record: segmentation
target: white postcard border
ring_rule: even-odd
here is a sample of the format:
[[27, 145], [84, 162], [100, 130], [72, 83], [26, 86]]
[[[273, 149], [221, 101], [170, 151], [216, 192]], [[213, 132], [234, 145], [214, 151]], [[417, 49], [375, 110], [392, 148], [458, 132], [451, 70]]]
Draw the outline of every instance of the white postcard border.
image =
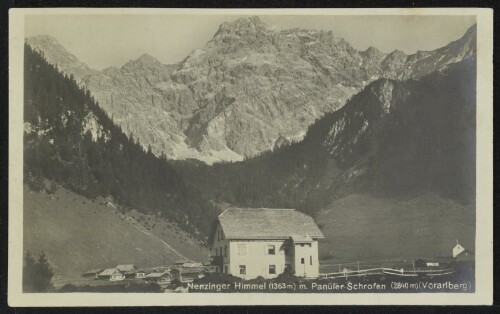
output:
[[[10, 9], [9, 14], [9, 176], [8, 303], [11, 306], [150, 306], [185, 305], [360, 305], [407, 305], [411, 304], [432, 305], [491, 305], [493, 300], [493, 39], [493, 10], [486, 8], [431, 8], [393, 9], [135, 9], [95, 9], [79, 8], [69, 9], [57, 8], [55, 9]], [[24, 17], [29, 14], [169, 14], [295, 15], [477, 15], [477, 91], [476, 206], [476, 289], [474, 293], [311, 293], [304, 294], [290, 293], [201, 293], [194, 294], [100, 293], [22, 293], [21, 281], [23, 254], [23, 196], [23, 75]]]

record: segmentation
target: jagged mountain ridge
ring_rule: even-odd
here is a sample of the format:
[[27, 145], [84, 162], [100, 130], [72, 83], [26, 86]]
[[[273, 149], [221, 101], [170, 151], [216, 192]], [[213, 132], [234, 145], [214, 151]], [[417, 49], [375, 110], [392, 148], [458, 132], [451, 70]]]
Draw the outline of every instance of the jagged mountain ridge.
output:
[[462, 38], [442, 48], [428, 52], [419, 52], [409, 56], [397, 50], [387, 55], [374, 48], [359, 52], [343, 39], [334, 37], [332, 32], [297, 29], [274, 31], [256, 16], [222, 24], [212, 39], [202, 48], [195, 50], [177, 65], [166, 66], [147, 54], [121, 67], [96, 71], [84, 66], [53, 39], [47, 36], [27, 38], [28, 43], [36, 49], [44, 51], [46, 58], [74, 77], [89, 89], [100, 105], [127, 134], [133, 134], [145, 147], [150, 146], [155, 154], [163, 154], [172, 159], [196, 158], [209, 163], [222, 160], [240, 160], [274, 148], [283, 143], [301, 139], [309, 125], [318, 118], [343, 106], [346, 100], [372, 81], [381, 77], [397, 79], [417, 78], [475, 55], [475, 25]]
[[382, 198], [402, 196], [429, 192], [466, 204], [473, 204], [475, 199], [475, 101], [476, 86], [475, 59], [471, 58], [425, 76], [418, 80], [399, 81], [390, 79], [380, 79], [371, 83], [339, 110], [327, 114], [310, 126], [304, 139], [300, 142], [284, 146], [243, 162], [205, 166], [198, 164], [194, 167], [187, 162], [176, 162], [181, 166], [177, 167], [193, 190], [199, 191], [208, 198], [238, 204], [245, 207], [267, 207], [294, 208], [313, 214], [318, 210], [330, 205], [332, 201], [354, 193], [368, 193]]

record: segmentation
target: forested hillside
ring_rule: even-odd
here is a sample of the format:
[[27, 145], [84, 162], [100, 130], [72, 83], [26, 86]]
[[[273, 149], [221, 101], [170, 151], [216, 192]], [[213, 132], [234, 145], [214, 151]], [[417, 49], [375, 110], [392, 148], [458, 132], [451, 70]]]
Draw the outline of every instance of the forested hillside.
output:
[[124, 208], [132, 208], [145, 212], [153, 212], [170, 219], [189, 232], [200, 235], [208, 234], [209, 225], [204, 222], [216, 215], [215, 210], [208, 201], [191, 192], [183, 179], [164, 157], [157, 158], [149, 151], [145, 152], [139, 142], [125, 135], [102, 110], [89, 93], [78, 86], [73, 78], [63, 74], [54, 66], [47, 63], [43, 56], [26, 45], [25, 49], [24, 140], [24, 180], [34, 190], [51, 189], [46, 186], [46, 178], [91, 199], [100, 196], [110, 199]]

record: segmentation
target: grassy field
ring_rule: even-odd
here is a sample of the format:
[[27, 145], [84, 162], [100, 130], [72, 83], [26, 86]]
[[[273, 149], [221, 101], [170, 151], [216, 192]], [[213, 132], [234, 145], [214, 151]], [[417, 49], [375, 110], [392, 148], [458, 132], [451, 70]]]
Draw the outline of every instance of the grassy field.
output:
[[438, 257], [451, 256], [451, 251], [457, 240], [465, 247], [474, 251], [475, 233], [475, 210], [434, 194], [428, 193], [405, 199], [388, 199], [378, 198], [367, 195], [350, 195], [336, 201], [316, 216], [317, 221], [325, 236], [319, 245], [321, 263], [323, 272], [336, 271], [339, 263], [355, 265], [359, 259], [367, 267], [378, 265], [390, 264], [394, 261], [410, 260], [425, 257]]
[[186, 258], [196, 261], [205, 261], [208, 256], [208, 251], [202, 247], [188, 235], [167, 221], [151, 215], [143, 215], [134, 211], [124, 214], [118, 209], [102, 200], [91, 200], [59, 187], [55, 194], [50, 194], [35, 192], [24, 186], [24, 249], [36, 254], [43, 250], [47, 255], [55, 273], [54, 283], [78, 279], [83, 272], [90, 269], [114, 267], [118, 264], [135, 264], [141, 267], [149, 267], [170, 264], [179, 259]]

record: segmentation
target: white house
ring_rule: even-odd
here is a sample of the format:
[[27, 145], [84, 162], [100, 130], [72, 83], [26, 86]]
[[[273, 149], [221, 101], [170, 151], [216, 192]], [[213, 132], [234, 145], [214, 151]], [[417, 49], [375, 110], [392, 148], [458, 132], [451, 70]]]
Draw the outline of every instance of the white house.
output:
[[452, 254], [453, 258], [457, 261], [474, 261], [475, 257], [473, 252], [469, 250], [464, 248], [457, 240], [456, 244], [453, 248], [452, 250]]
[[122, 272], [126, 272], [135, 271], [137, 270], [137, 266], [133, 264], [123, 264], [121, 265], [117, 265], [115, 268]]
[[456, 244], [453, 248], [452, 250], [452, 254], [453, 258], [455, 258], [463, 252], [465, 251], [465, 249], [457, 240]]
[[146, 272], [142, 269], [140, 269], [136, 271], [135, 274], [135, 278], [145, 278], [146, 274]]
[[122, 272], [115, 268], [109, 268], [111, 269], [106, 269], [99, 274], [98, 277], [100, 279], [108, 279], [111, 281], [120, 281], [125, 279], [125, 275]]
[[212, 233], [211, 245], [212, 249], [212, 263], [217, 271], [247, 279], [251, 279], [260, 276], [267, 278], [273, 278], [284, 272], [287, 267], [291, 272], [297, 276], [311, 278], [317, 278], [319, 273], [318, 244], [317, 240], [324, 237], [313, 218], [305, 214], [292, 209], [244, 208], [229, 208], [220, 214]]

